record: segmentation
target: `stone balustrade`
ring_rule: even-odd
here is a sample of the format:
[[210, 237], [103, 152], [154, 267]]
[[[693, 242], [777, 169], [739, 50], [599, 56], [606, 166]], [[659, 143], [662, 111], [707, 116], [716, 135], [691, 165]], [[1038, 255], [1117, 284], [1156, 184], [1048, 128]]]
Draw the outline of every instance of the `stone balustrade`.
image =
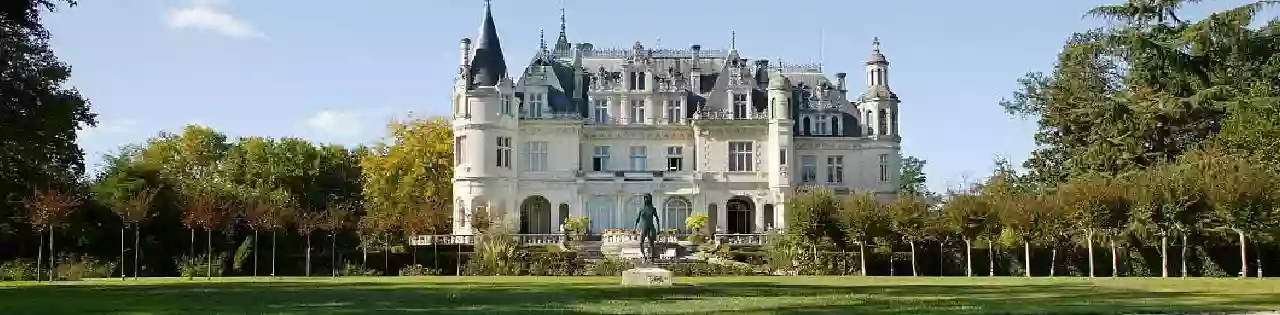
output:
[[[475, 244], [475, 235], [418, 235], [410, 239], [411, 244], [417, 246], [442, 245], [464, 245]], [[716, 234], [713, 239], [718, 243], [732, 245], [764, 245], [767, 239], [768, 234]], [[639, 234], [633, 229], [605, 229], [601, 235], [601, 242], [606, 245], [620, 245], [626, 243], [636, 243], [640, 241]], [[565, 234], [516, 234], [512, 235], [523, 245], [539, 245], [562, 244], [565, 240]], [[677, 243], [683, 235], [660, 232], [658, 236], [657, 243]]]

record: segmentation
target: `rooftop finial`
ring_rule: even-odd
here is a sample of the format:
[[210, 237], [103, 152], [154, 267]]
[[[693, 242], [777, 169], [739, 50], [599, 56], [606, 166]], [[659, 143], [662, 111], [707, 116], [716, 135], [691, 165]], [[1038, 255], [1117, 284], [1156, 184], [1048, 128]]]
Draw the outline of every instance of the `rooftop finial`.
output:
[[730, 49], [732, 50], [736, 50], [736, 31], [732, 31], [731, 29], [731, 42]]
[[880, 53], [881, 44], [880, 43], [878, 36], [874, 37], [873, 38], [873, 42], [872, 46], [874, 54], [875, 53]]
[[545, 33], [543, 29], [539, 29], [539, 34], [540, 52], [544, 52], [547, 51], [547, 43], [545, 39]]
[[571, 46], [567, 38], [566, 15], [564, 0], [560, 0], [560, 28], [557, 41], [553, 50], [559, 55], [566, 55], [571, 51]]
[[565, 1], [561, 0], [560, 3], [560, 34], [563, 34], [562, 35], [566, 33], [566, 16], [564, 2]]

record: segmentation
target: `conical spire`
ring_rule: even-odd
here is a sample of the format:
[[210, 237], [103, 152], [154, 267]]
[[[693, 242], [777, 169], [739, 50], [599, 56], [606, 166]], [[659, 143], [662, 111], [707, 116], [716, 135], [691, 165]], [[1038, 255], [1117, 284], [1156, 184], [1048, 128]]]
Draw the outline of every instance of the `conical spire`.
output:
[[471, 70], [473, 77], [473, 84], [480, 86], [494, 86], [507, 76], [507, 69], [491, 10], [490, 1], [486, 0], [484, 14], [479, 36], [476, 44]]
[[560, 30], [558, 38], [556, 43], [554, 49], [557, 54], [561, 54], [568, 53], [571, 47], [569, 42], [567, 38], [566, 25], [566, 16], [563, 2], [562, 0], [560, 11]]

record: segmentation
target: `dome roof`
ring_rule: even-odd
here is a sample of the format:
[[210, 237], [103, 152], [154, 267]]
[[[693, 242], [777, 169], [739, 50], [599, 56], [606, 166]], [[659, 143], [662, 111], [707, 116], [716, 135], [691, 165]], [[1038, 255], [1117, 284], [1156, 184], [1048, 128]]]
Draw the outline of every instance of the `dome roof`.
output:
[[788, 90], [792, 87], [791, 81], [786, 77], [781, 74], [781, 72], [775, 72], [770, 75], [768, 89]]

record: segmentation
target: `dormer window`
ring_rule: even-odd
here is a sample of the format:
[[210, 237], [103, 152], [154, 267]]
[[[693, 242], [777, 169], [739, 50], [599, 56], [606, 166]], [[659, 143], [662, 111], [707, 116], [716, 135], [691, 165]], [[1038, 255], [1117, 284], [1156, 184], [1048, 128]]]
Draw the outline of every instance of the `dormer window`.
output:
[[733, 102], [732, 106], [733, 116], [734, 119], [746, 119], [749, 114], [747, 99], [747, 94], [733, 94]]

